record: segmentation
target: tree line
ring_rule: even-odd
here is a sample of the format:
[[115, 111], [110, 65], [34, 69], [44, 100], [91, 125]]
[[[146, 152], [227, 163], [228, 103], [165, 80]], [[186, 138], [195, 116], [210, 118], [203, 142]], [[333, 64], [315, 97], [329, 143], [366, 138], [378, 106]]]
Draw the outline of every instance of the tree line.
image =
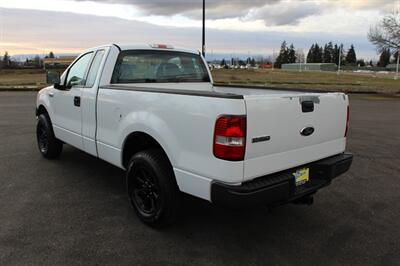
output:
[[[6, 50], [4, 54], [2, 57], [0, 55], [0, 69], [7, 69], [18, 68], [22, 66], [25, 67], [34, 67], [39, 68], [43, 67], [43, 60], [37, 55], [32, 59], [27, 58], [25, 62], [21, 64], [21, 63], [12, 60], [12, 58]], [[50, 52], [49, 54], [44, 57], [46, 58], [55, 58], [54, 52]]]
[[[362, 60], [357, 60], [356, 52], [353, 44], [348, 51], [345, 51], [343, 44], [333, 44], [333, 42], [329, 42], [323, 46], [316, 43], [311, 46], [307, 54], [305, 63], [334, 63], [338, 65], [340, 61], [344, 65], [366, 65]], [[292, 43], [289, 47], [286, 41], [284, 41], [281, 46], [279, 54], [275, 61], [275, 68], [281, 68], [282, 64], [294, 63], [298, 62], [304, 62], [304, 56], [301, 52], [297, 51]]]
[[[364, 59], [358, 59], [357, 56], [356, 50], [353, 43], [348, 50], [345, 49], [343, 44], [335, 44], [331, 41], [323, 45], [316, 43], [311, 46], [308, 52], [305, 61], [302, 51], [296, 50], [293, 44], [289, 46], [285, 40], [281, 46], [279, 54], [276, 59], [274, 65], [275, 68], [281, 68], [282, 64], [299, 63], [333, 63], [339, 66], [339, 64], [349, 66], [359, 66], [363, 67], [367, 65], [374, 66], [372, 60], [366, 63]], [[377, 63], [377, 67], [385, 67], [391, 63], [395, 63], [399, 54], [397, 51], [392, 58], [390, 49], [383, 49], [381, 53], [379, 61]]]

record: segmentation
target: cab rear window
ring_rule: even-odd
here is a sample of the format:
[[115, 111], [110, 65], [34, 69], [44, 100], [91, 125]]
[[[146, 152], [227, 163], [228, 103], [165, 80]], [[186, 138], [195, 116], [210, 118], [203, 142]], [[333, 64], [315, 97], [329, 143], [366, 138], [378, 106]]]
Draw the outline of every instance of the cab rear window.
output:
[[169, 51], [149, 50], [128, 50], [120, 53], [115, 67], [113, 73], [111, 83], [116, 84], [143, 83], [165, 83], [188, 82], [211, 82], [206, 68], [200, 55], [190, 53]]

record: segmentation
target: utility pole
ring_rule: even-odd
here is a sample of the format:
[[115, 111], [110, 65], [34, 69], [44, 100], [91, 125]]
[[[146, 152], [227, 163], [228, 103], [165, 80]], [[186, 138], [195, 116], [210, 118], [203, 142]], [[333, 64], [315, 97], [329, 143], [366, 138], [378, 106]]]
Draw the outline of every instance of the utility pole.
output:
[[275, 59], [276, 61], [275, 56], [275, 50], [273, 50], [272, 57], [272, 71], [274, 71]]
[[342, 45], [340, 45], [339, 52], [339, 61], [338, 70], [337, 74], [339, 75], [341, 70], [341, 64], [342, 50]]
[[205, 58], [206, 49], [205, 44], [205, 0], [203, 0], [203, 19], [202, 36], [202, 54]]
[[397, 80], [398, 80], [399, 76], [399, 71], [400, 55], [400, 49], [398, 49], [397, 52], [397, 62], [396, 71], [396, 75], [394, 79]]
[[303, 63], [302, 61], [304, 60], [304, 56], [303, 49], [301, 49], [301, 52], [298, 52], [299, 58], [300, 56], [299, 63], [299, 72], [302, 72], [302, 63]]

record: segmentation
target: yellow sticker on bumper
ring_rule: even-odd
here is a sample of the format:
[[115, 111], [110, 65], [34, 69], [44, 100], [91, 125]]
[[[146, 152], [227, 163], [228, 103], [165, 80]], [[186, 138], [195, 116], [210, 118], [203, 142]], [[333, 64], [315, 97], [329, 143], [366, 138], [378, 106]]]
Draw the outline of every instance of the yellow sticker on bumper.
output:
[[294, 173], [293, 174], [295, 178], [295, 182], [296, 186], [299, 186], [304, 184], [308, 182], [309, 180], [309, 168], [303, 168], [298, 170]]

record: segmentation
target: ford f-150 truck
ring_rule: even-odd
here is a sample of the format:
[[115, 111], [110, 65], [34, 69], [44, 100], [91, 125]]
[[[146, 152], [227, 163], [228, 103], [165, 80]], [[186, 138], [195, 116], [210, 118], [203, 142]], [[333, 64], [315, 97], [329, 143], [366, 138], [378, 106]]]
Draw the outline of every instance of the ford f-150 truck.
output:
[[62, 151], [63, 144], [68, 144], [126, 170], [126, 183], [129, 200], [138, 216], [144, 223], [154, 227], [169, 225], [177, 216], [183, 192], [216, 204], [236, 208], [259, 206], [273, 206], [291, 202], [311, 203], [313, 195], [321, 188], [330, 184], [333, 179], [348, 170], [352, 162], [352, 154], [345, 153], [347, 132], [349, 125], [349, 99], [344, 93], [317, 93], [279, 89], [261, 89], [214, 86], [212, 76], [202, 55], [198, 52], [166, 45], [121, 45], [111, 44], [90, 49], [81, 54], [67, 69], [54, 85], [41, 90], [37, 97], [37, 139], [39, 150], [44, 157], [49, 159], [58, 158]]

